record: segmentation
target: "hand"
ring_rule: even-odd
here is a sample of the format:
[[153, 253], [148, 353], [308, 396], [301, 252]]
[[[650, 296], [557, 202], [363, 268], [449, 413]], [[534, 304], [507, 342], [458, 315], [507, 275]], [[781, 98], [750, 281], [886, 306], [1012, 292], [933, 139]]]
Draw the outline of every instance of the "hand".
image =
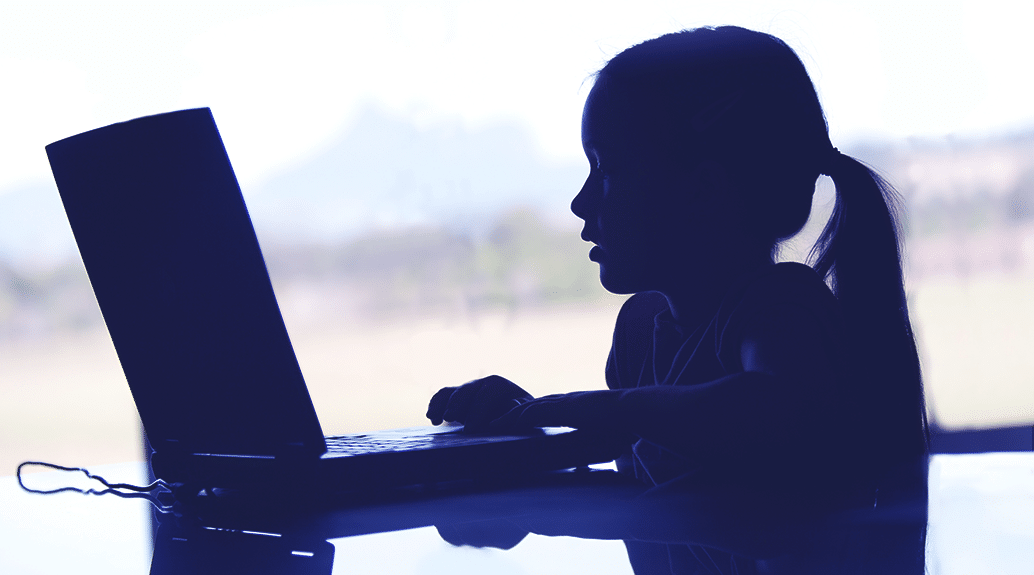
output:
[[487, 428], [488, 423], [526, 401], [533, 400], [532, 396], [512, 382], [498, 375], [493, 375], [470, 382], [458, 387], [449, 387], [441, 389], [431, 398], [426, 415], [435, 426], [445, 421], [463, 423], [466, 429], [475, 431]]
[[497, 419], [491, 422], [490, 429], [501, 432], [516, 429], [525, 429], [533, 427], [570, 427], [580, 429], [612, 430], [620, 432], [627, 422], [627, 414], [622, 414], [620, 401], [625, 390], [598, 390], [545, 396], [541, 398], [524, 401]]

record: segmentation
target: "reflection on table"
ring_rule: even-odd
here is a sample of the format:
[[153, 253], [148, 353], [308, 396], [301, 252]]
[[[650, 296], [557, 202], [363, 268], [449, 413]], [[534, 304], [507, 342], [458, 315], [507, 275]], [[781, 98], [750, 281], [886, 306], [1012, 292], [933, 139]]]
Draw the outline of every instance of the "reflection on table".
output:
[[[319, 506], [222, 500], [193, 507], [194, 513], [156, 514], [146, 502], [72, 495], [37, 496], [21, 492], [12, 478], [0, 478], [0, 501], [5, 511], [0, 534], [0, 568], [3, 572], [204, 573], [393, 573], [482, 572], [515, 573], [563, 572], [622, 573], [640, 573], [922, 573], [967, 573], [979, 567], [999, 573], [1027, 573], [1034, 555], [1034, 480], [1034, 456], [1029, 452], [935, 457], [930, 465], [929, 502], [905, 498], [834, 507], [768, 493], [715, 489], [704, 491], [678, 483], [649, 490], [607, 471], [561, 474], [510, 485], [473, 485], [441, 490], [416, 490], [374, 500], [342, 500]], [[141, 481], [142, 466], [128, 464], [104, 468], [110, 480]], [[61, 482], [62, 473], [27, 475], [27, 482]]]

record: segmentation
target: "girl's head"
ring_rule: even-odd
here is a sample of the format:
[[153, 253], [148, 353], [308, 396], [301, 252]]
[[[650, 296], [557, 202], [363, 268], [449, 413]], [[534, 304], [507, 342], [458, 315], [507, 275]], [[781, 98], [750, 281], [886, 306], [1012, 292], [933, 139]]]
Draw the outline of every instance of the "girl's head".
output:
[[[571, 208], [588, 222], [594, 205], [607, 210], [601, 202], [605, 181], [593, 181], [594, 175], [633, 190], [620, 190], [635, 197], [624, 198], [626, 236], [620, 241], [640, 240], [643, 245], [631, 245], [628, 256], [645, 268], [660, 251], [670, 253], [657, 264], [670, 268], [671, 251], [707, 244], [710, 250], [692, 252], [692, 265], [708, 267], [702, 258], [768, 258], [777, 242], [798, 232], [807, 221], [817, 178], [832, 154], [826, 123], [813, 86], [800, 60], [782, 41], [772, 36], [735, 27], [696, 29], [665, 35], [632, 47], [615, 56], [598, 74], [583, 115], [583, 142], [594, 171]], [[613, 291], [637, 291], [634, 285], [618, 285], [605, 262], [601, 261], [604, 284]], [[595, 255], [609, 257], [624, 245], [602, 245]], [[587, 228], [588, 239], [606, 241], [607, 231]], [[647, 269], [637, 269], [627, 275], [643, 275]], [[642, 221], [629, 221], [634, 214]]]
[[[813, 86], [800, 59], [785, 43], [771, 35], [731, 26], [680, 31], [644, 42], [619, 53], [600, 70], [586, 103], [583, 119], [583, 144], [593, 170], [571, 208], [586, 221], [585, 239], [607, 242], [610, 227], [622, 234], [596, 252], [597, 257], [634, 259], [639, 265], [621, 276], [648, 275], [647, 264], [705, 266], [732, 259], [770, 259], [777, 242], [798, 233], [807, 221], [818, 175], [827, 173], [837, 184], [838, 197], [832, 220], [815, 249], [818, 271], [836, 286], [839, 275], [858, 275], [842, 256], [857, 249], [867, 232], [878, 258], [900, 271], [895, 223], [885, 200], [894, 194], [883, 181], [859, 162], [840, 154], [830, 143], [826, 121]], [[846, 231], [852, 241], [844, 242], [846, 210], [869, 222]], [[609, 221], [608, 203], [621, 206], [620, 225]], [[612, 291], [631, 292], [634, 282], [616, 282]], [[604, 283], [616, 278], [601, 260]]]

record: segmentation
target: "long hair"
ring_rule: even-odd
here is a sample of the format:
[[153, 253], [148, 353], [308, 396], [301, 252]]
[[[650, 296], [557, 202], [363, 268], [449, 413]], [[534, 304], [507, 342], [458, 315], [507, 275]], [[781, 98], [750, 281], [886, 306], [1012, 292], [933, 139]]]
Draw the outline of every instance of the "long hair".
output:
[[724, 166], [743, 198], [742, 207], [751, 239], [773, 251], [779, 241], [798, 233], [807, 221], [818, 175], [831, 176], [837, 191], [834, 213], [812, 252], [813, 268], [825, 279], [839, 300], [845, 321], [848, 380], [857, 387], [850, 411], [860, 417], [873, 418], [864, 427], [877, 430], [868, 443], [869, 456], [888, 463], [904, 461], [926, 451], [926, 423], [919, 361], [905, 298], [892, 187], [872, 170], [833, 147], [818, 96], [802, 62], [788, 45], [770, 35], [735, 27], [700, 28], [665, 35], [632, 47], [614, 57], [597, 75], [597, 85], [634, 117], [625, 121], [629, 136], [661, 161], [687, 164], [707, 158]]

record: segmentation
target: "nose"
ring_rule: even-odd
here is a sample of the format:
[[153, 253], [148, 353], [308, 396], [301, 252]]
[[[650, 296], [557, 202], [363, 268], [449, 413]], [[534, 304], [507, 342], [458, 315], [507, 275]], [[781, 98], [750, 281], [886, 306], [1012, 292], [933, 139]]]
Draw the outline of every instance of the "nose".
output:
[[597, 201], [594, 197], [593, 184], [593, 177], [591, 173], [586, 179], [580, 190], [573, 199], [571, 203], [571, 211], [579, 218], [587, 221], [589, 218], [589, 214]]

